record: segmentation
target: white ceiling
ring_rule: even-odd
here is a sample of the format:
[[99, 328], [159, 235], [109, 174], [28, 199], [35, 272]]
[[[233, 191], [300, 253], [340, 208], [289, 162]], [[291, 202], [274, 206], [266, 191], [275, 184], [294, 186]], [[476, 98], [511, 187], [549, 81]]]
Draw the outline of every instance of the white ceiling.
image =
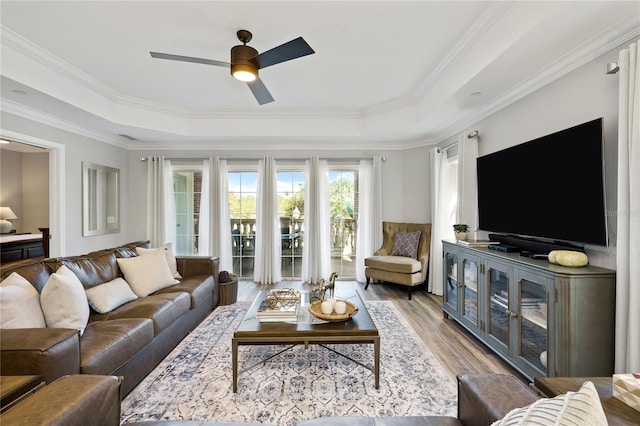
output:
[[[108, 142], [136, 148], [171, 147], [183, 149], [191, 147], [248, 148], [263, 147], [401, 148], [437, 142], [572, 70], [621, 43], [640, 35], [640, 1], [535, 1], [529, 2], [423, 1], [1, 1], [0, 6], [2, 30], [1, 75], [2, 110], [66, 128]], [[226, 68], [150, 58], [149, 50], [229, 62], [229, 49], [238, 43], [235, 31], [246, 28], [254, 34], [250, 45], [262, 52], [302, 35], [317, 53], [264, 69], [259, 74], [276, 101], [260, 107], [245, 84], [233, 79]], [[119, 135], [125, 134], [139, 140], [133, 142]]]

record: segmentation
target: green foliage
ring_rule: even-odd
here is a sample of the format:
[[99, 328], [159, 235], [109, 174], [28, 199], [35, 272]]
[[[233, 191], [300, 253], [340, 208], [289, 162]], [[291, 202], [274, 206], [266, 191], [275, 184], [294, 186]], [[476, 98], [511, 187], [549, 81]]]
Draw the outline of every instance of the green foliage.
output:
[[354, 213], [354, 181], [347, 177], [343, 177], [330, 182], [330, 214], [332, 219], [353, 219]]
[[[342, 177], [331, 182], [329, 190], [330, 196], [330, 211], [331, 219], [354, 219], [354, 208], [355, 204], [354, 183], [353, 179], [346, 177]], [[231, 219], [255, 219], [256, 208], [257, 202], [255, 194], [242, 194], [242, 199], [239, 192], [229, 192], [229, 210]], [[304, 217], [304, 187], [301, 185], [299, 189], [293, 193], [285, 193], [278, 194], [278, 203], [280, 216], [285, 217], [292, 217], [294, 208], [298, 208], [301, 214], [300, 217]]]
[[229, 192], [229, 213], [231, 219], [255, 219], [256, 209], [256, 196], [253, 194], [249, 195], [244, 193], [241, 198], [237, 192]]
[[453, 226], [454, 232], [468, 232], [469, 228], [470, 227], [466, 224], [454, 224]]

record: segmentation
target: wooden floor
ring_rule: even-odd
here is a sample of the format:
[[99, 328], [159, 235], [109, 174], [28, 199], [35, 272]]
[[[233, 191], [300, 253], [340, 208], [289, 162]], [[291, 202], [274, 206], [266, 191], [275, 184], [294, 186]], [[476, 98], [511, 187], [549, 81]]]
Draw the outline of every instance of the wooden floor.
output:
[[[336, 286], [355, 286], [364, 301], [371, 300], [392, 301], [397, 309], [401, 311], [417, 333], [453, 379], [460, 374], [496, 373], [505, 374], [512, 374], [528, 384], [528, 380], [507, 364], [456, 322], [448, 319], [444, 319], [442, 308], [442, 297], [436, 296], [423, 290], [415, 290], [412, 296], [412, 301], [407, 299], [406, 287], [389, 284], [378, 284], [372, 283], [365, 292], [363, 284], [352, 281], [337, 281]], [[272, 286], [264, 286], [258, 285], [251, 281], [239, 281], [238, 290], [238, 301], [253, 301], [260, 290], [272, 288], [284, 288], [291, 287], [294, 282], [282, 282]]]

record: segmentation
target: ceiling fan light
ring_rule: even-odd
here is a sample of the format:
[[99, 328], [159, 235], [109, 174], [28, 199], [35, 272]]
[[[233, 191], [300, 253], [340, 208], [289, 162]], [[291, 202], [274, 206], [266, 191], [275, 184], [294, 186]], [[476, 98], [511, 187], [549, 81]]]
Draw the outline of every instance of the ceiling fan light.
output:
[[239, 65], [232, 65], [231, 72], [232, 76], [238, 80], [245, 82], [250, 82], [254, 81], [257, 77], [257, 69], [249, 65], [237, 64]]

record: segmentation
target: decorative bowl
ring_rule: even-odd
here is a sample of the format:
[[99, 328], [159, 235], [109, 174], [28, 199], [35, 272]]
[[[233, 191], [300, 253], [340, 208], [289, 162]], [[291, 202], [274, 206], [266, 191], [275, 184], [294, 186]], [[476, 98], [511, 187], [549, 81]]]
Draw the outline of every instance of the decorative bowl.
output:
[[320, 319], [331, 322], [340, 322], [345, 321], [350, 319], [358, 313], [358, 309], [353, 303], [346, 300], [339, 299], [346, 303], [346, 310], [344, 314], [338, 314], [334, 312], [330, 314], [323, 314], [321, 310], [321, 300], [315, 301], [310, 304], [308, 309], [311, 314]]

